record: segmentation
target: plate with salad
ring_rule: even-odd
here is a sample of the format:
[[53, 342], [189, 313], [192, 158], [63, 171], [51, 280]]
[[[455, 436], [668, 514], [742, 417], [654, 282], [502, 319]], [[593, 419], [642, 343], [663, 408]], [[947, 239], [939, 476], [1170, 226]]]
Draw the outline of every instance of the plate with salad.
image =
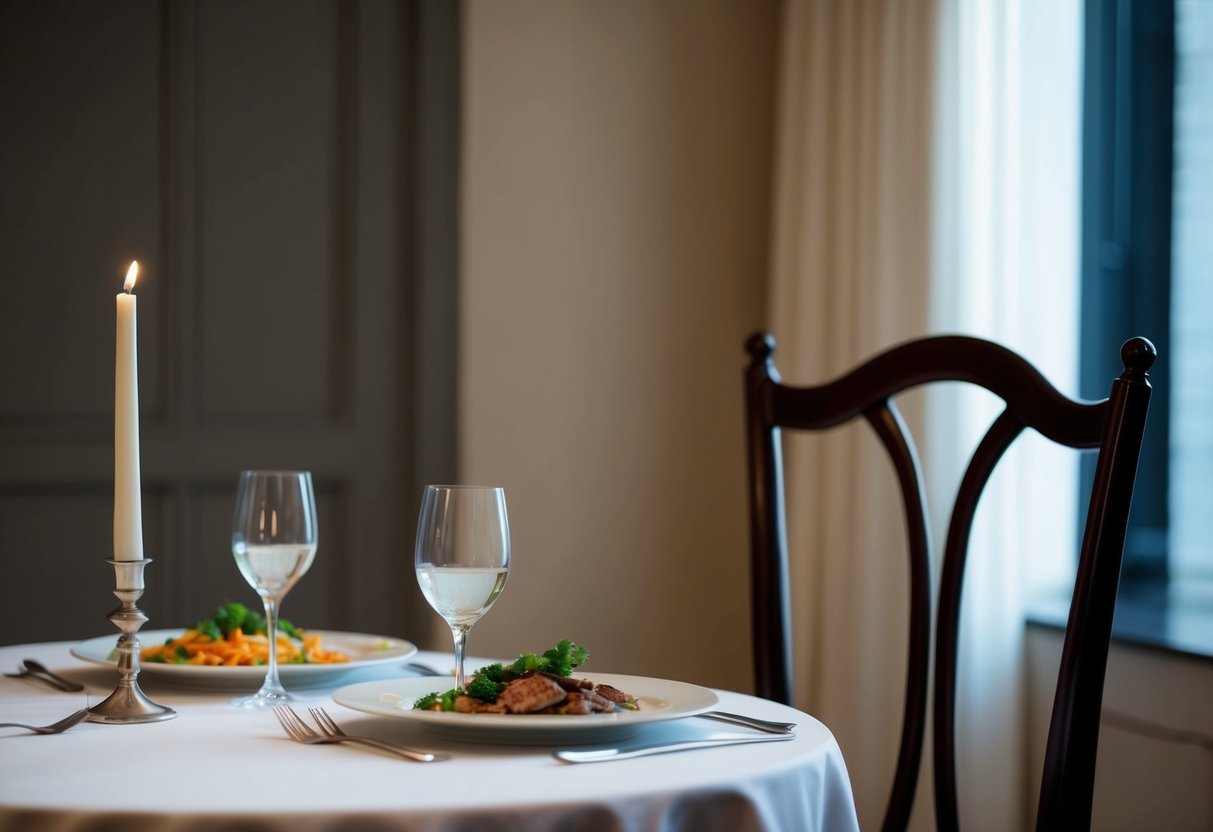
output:
[[[269, 646], [264, 616], [238, 603], [221, 604], [215, 614], [187, 629], [140, 631], [141, 675], [184, 687], [233, 690], [256, 689], [264, 679]], [[388, 636], [321, 630], [303, 630], [287, 620], [279, 620], [276, 641], [280, 679], [287, 688], [303, 688], [330, 685], [358, 669], [400, 662], [417, 653], [415, 644]], [[80, 642], [71, 649], [72, 656], [88, 662], [113, 666], [117, 663], [116, 635], [107, 635]]]
[[713, 709], [719, 700], [715, 693], [697, 685], [664, 679], [616, 674], [582, 673], [577, 669], [588, 659], [589, 651], [566, 639], [542, 654], [522, 653], [515, 662], [491, 664], [470, 673], [464, 689], [451, 688], [449, 680], [434, 677], [404, 678], [364, 682], [340, 688], [332, 696], [338, 704], [370, 714], [411, 721], [447, 738], [465, 741], [520, 744], [567, 744], [611, 741], [635, 734], [643, 725], [693, 716]]

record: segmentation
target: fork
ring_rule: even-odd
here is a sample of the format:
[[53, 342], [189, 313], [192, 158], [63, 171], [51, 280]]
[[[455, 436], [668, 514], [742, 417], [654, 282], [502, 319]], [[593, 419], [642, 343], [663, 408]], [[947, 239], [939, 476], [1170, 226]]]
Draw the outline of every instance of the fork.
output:
[[322, 733], [329, 736], [348, 736], [340, 726], [332, 719], [322, 707], [309, 707], [309, 712], [313, 719], [319, 727]]
[[711, 719], [733, 724], [738, 724], [771, 734], [791, 734], [796, 727], [795, 723], [776, 722], [749, 716], [719, 711], [710, 711], [697, 715], [703, 718]]
[[22, 728], [37, 734], [57, 734], [65, 731], [87, 718], [89, 713], [87, 709], [81, 709], [61, 720], [46, 726], [36, 726], [20, 723], [0, 723], [0, 728]]
[[368, 746], [419, 762], [433, 762], [447, 759], [447, 755], [419, 751], [372, 738], [351, 736], [343, 734], [333, 735], [317, 733], [300, 718], [290, 707], [283, 705], [275, 705], [273, 710], [281, 725], [292, 740], [305, 744], [327, 744], [347, 742]]
[[426, 675], [436, 676], [451, 675], [448, 673], [444, 673], [429, 665], [419, 662], [409, 662], [404, 666], [408, 669], [422, 673]]
[[[330, 738], [357, 740], [362, 738], [349, 736], [322, 707], [309, 707], [309, 712], [323, 734]], [[447, 759], [447, 755], [433, 752], [423, 752], [392, 745], [396, 748], [430, 758], [425, 761], [439, 761]]]

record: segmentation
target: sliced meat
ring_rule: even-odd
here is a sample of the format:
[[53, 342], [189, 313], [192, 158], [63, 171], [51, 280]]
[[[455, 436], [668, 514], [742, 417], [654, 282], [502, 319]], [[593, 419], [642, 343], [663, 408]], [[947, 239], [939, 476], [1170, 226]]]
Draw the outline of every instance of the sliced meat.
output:
[[564, 703], [549, 710], [553, 713], [565, 715], [588, 715], [595, 712], [592, 704], [578, 693], [571, 693], [568, 698]]
[[570, 677], [563, 677], [540, 671], [535, 671], [533, 675], [537, 675], [550, 679], [567, 691], [576, 691], [594, 688], [593, 684], [587, 680]]
[[461, 713], [487, 713], [502, 714], [506, 713], [506, 709], [500, 702], [496, 703], [487, 703], [481, 700], [471, 697], [460, 695], [455, 698], [454, 703], [454, 711]]
[[599, 684], [593, 688], [596, 693], [617, 704], [625, 704], [632, 700], [627, 694], [612, 686], [605, 684]]
[[611, 701], [589, 689], [576, 692], [569, 693], [566, 704], [570, 710], [561, 710], [562, 713], [607, 713], [615, 711], [615, 704]]
[[498, 704], [503, 705], [510, 713], [531, 713], [562, 702], [567, 694], [563, 687], [544, 675], [535, 675], [526, 678], [518, 679], [509, 683], [498, 696]]

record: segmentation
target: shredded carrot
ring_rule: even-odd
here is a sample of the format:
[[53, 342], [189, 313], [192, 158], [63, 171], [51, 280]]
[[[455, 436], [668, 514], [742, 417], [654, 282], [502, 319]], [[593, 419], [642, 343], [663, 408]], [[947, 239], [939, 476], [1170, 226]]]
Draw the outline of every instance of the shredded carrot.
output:
[[[162, 644], [144, 648], [141, 652], [143, 661], [212, 666], [244, 666], [264, 664], [268, 662], [269, 639], [264, 635], [246, 635], [238, 627], [221, 639], [215, 640], [195, 630], [188, 630], [179, 637]], [[302, 636], [302, 645], [295, 643], [283, 633], [279, 633], [276, 640], [277, 659], [281, 663], [345, 663], [350, 659], [340, 652], [323, 649], [319, 635], [300, 632]]]

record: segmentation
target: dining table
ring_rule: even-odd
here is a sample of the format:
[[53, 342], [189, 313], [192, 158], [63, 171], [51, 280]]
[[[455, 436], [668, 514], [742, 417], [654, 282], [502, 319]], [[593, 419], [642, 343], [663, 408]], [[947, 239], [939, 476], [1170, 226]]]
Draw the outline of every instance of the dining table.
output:
[[[0, 728], [0, 832], [88, 832], [104, 830], [180, 832], [211, 830], [323, 832], [450, 832], [506, 830], [726, 832], [765, 830], [848, 832], [859, 828], [844, 756], [829, 729], [806, 712], [739, 692], [710, 688], [714, 709], [796, 724], [791, 739], [702, 748], [591, 763], [569, 763], [555, 756], [561, 750], [629, 749], [656, 743], [726, 737], [743, 739], [756, 732], [696, 714], [637, 724], [632, 732], [522, 734], [438, 730], [425, 722], [347, 705], [378, 685], [451, 688], [452, 654], [423, 650], [388, 661], [360, 663], [326, 674], [286, 681], [296, 711], [307, 720], [309, 707], [322, 707], [349, 734], [380, 739], [446, 755], [440, 762], [417, 763], [371, 748], [347, 744], [306, 746], [290, 740], [271, 709], [234, 707], [232, 700], [247, 678], [232, 685], [201, 683], [145, 663], [137, 681], [148, 697], [176, 712], [170, 719], [136, 724], [79, 723], [61, 734], [39, 735], [15, 728]], [[116, 687], [117, 670], [82, 655], [81, 642], [63, 641], [0, 646], [0, 672], [16, 674], [30, 658], [84, 689], [64, 692], [31, 675], [0, 677], [0, 721], [45, 725], [102, 700]], [[497, 716], [501, 720], [528, 720], [527, 716]]]

